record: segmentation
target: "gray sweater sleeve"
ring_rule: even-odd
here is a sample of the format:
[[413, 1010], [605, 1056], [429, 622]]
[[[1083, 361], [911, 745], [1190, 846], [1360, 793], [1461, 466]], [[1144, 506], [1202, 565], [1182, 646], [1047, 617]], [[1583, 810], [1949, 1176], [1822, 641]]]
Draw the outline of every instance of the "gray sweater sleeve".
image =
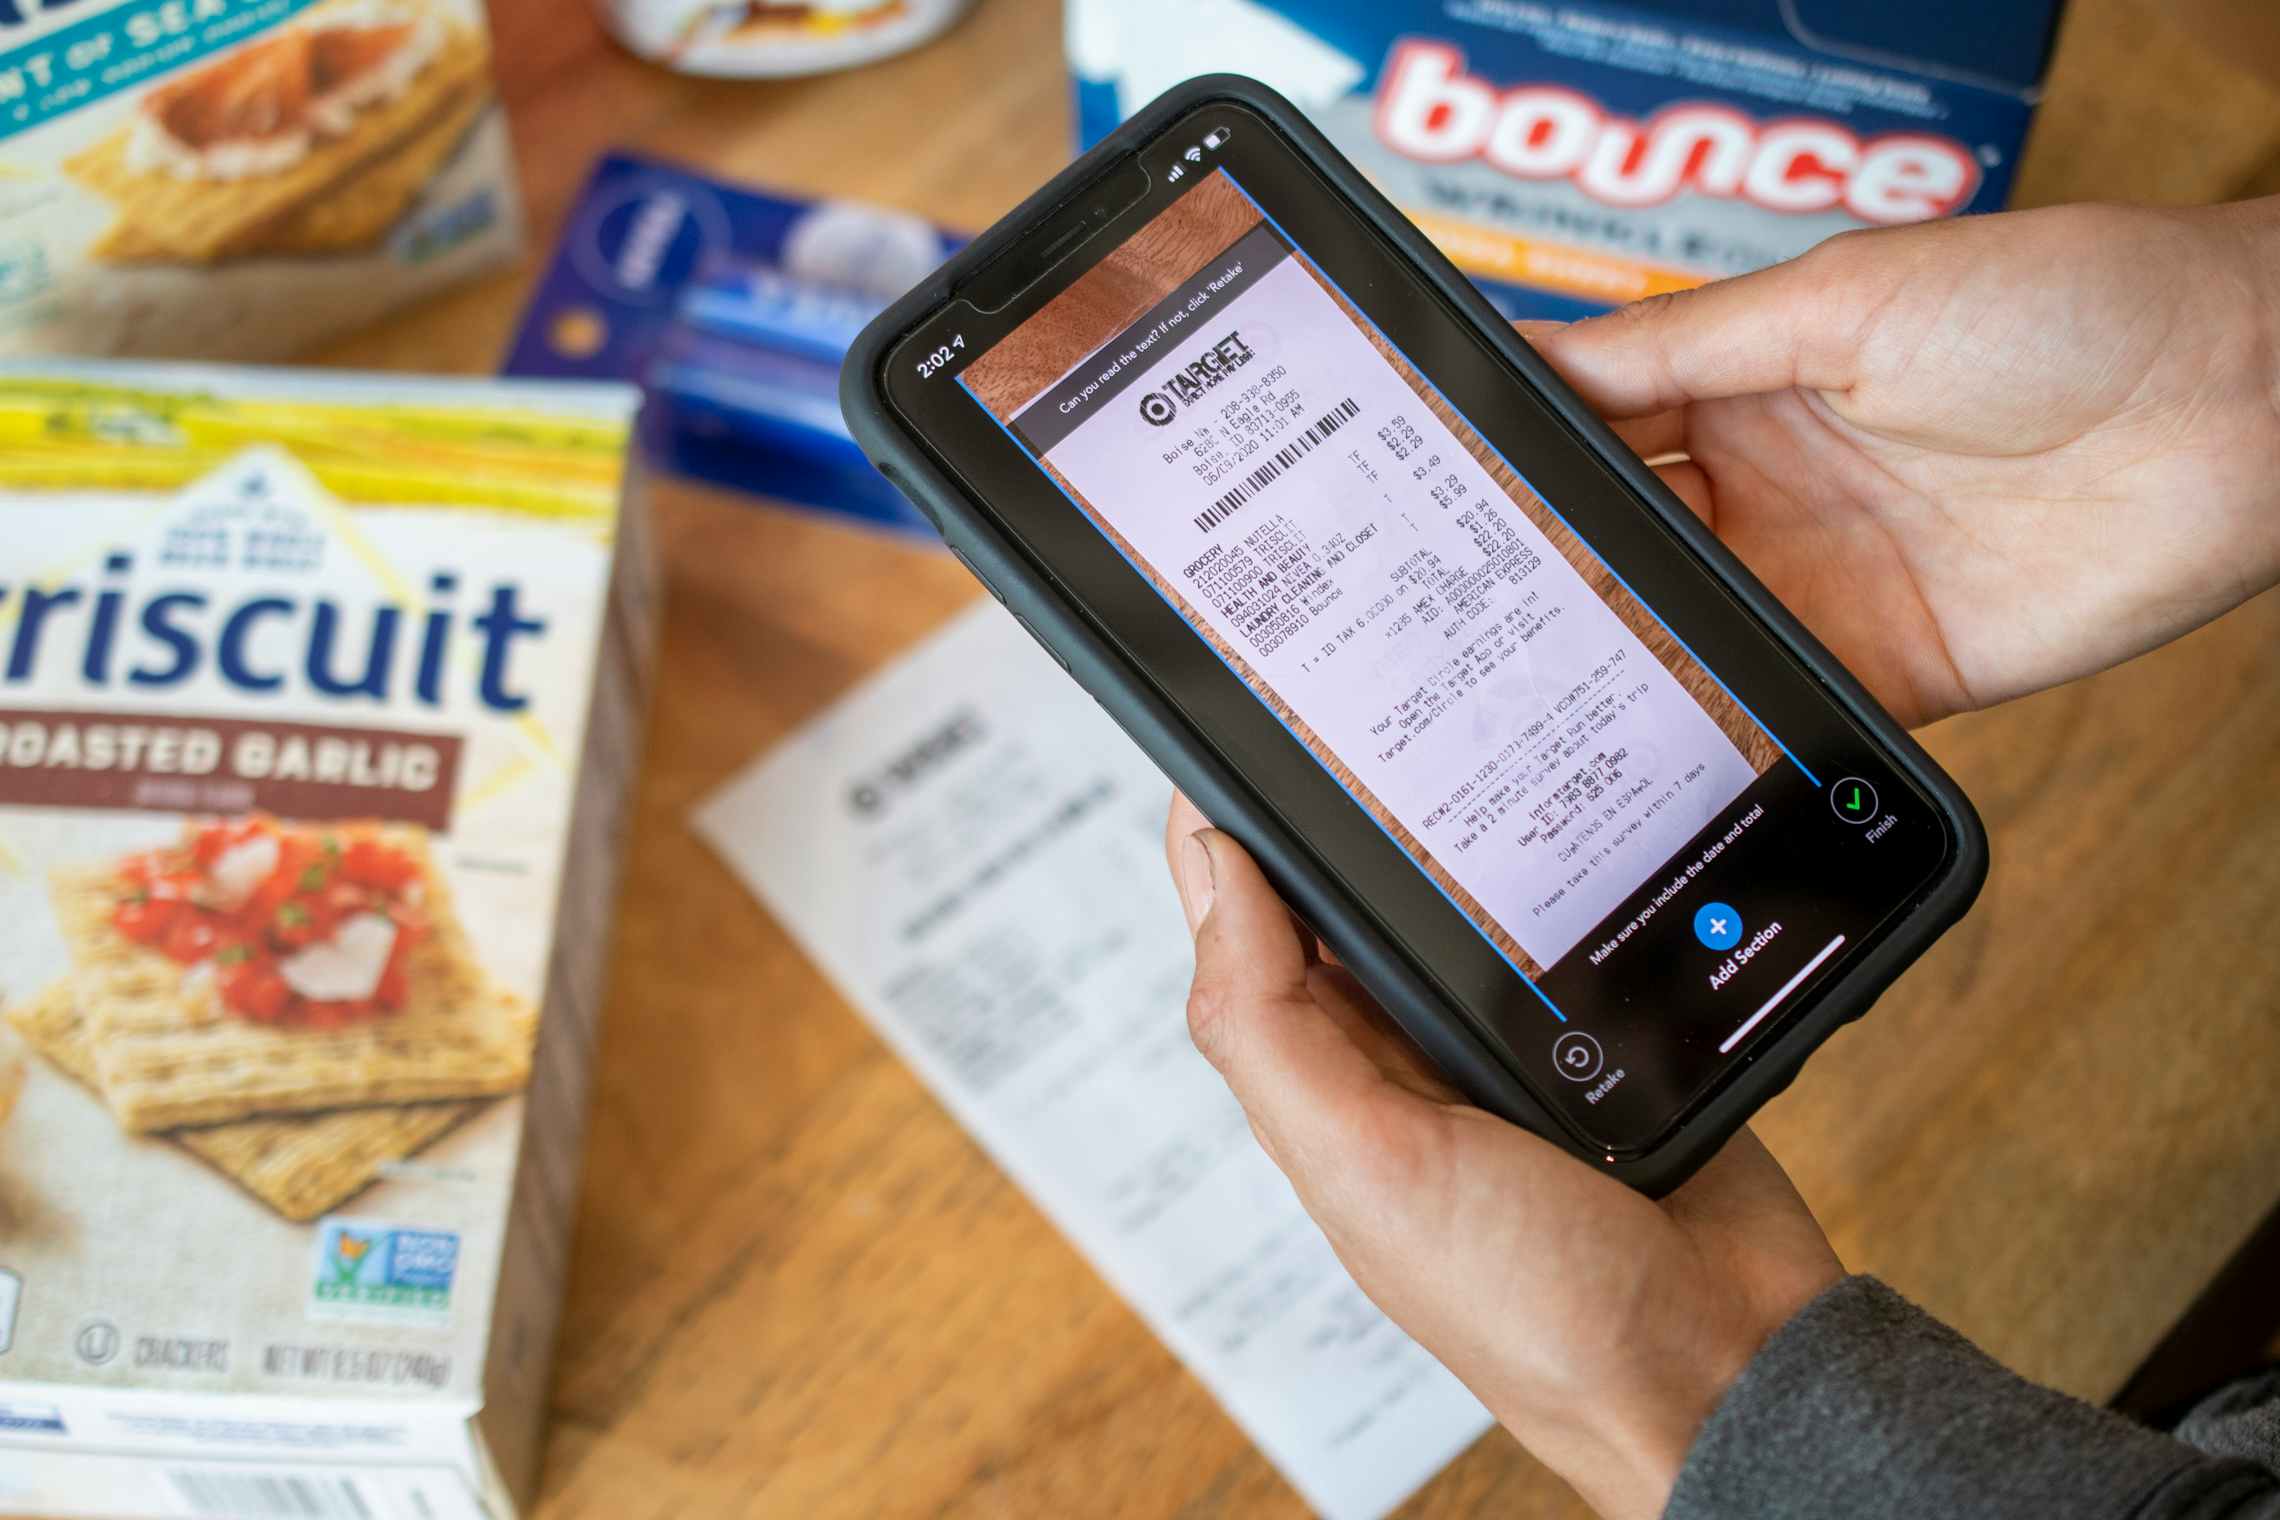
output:
[[2015, 1520], [2053, 1515], [2079, 1520], [2280, 1520], [2280, 1421], [2241, 1393], [2216, 1419], [2187, 1421], [2183, 1434], [2209, 1433], [2210, 1452], [2020, 1379], [1874, 1279], [1853, 1276], [1825, 1291], [1769, 1340], [1720, 1404], [1691, 1448], [1665, 1513], [1665, 1520], [1917, 1520]]

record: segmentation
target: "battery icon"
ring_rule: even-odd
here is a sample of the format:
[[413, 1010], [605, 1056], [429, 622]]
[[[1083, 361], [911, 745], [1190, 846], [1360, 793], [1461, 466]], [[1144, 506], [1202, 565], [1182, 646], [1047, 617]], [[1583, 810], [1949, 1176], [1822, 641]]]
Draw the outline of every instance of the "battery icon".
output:
[[1202, 144], [1206, 149], [1216, 150], [1227, 142], [1232, 133], [1226, 128], [1215, 128], [1203, 137]]

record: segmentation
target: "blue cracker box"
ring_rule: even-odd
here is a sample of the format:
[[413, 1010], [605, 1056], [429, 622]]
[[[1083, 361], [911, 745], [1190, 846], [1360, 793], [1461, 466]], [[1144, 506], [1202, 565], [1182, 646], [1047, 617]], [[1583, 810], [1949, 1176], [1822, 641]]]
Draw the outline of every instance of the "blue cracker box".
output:
[[795, 200], [717, 181], [662, 160], [613, 153], [599, 160], [571, 213], [550, 267], [537, 287], [510, 350], [505, 372], [516, 376], [637, 381], [646, 391], [638, 433], [648, 461], [668, 471], [897, 529], [931, 535], [931, 527], [865, 458], [846, 430], [837, 399], [838, 370], [848, 344], [869, 318], [931, 271], [963, 241], [916, 217], [856, 202]]
[[1839, 231], [2001, 208], [2034, 110], [2063, 0], [1917, 0], [1907, 6], [1861, 0], [1401, 0], [1160, 0], [1142, 9], [1117, 0], [1070, 0], [1067, 35], [1082, 140], [1089, 144], [1180, 78], [1222, 69], [1251, 74], [1284, 91], [1511, 316], [1568, 318], [1778, 262]]

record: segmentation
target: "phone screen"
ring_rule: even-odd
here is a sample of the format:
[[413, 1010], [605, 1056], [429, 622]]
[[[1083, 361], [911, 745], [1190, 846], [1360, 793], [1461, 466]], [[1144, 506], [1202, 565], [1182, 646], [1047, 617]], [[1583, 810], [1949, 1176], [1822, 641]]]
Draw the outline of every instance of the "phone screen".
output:
[[[1421, 323], [1420, 283], [1330, 220], [1332, 259], [1272, 207], [1305, 201], [1304, 180], [1262, 146], [1233, 148], [1250, 121], [1203, 121], [1160, 169], [1158, 192], [1076, 270], [1003, 313], [946, 366], [960, 398], [1157, 600], [1344, 799], [1526, 992], [1492, 1016], [1510, 1058], [1592, 1144], [1633, 1151], [1666, 1127], [1938, 870], [1944, 843], [1933, 809], [1871, 753], [1702, 572], [1572, 437], [1558, 432], [1507, 375], [1500, 406], [1483, 348]], [[1459, 964], [1458, 993], [1481, 976]]]

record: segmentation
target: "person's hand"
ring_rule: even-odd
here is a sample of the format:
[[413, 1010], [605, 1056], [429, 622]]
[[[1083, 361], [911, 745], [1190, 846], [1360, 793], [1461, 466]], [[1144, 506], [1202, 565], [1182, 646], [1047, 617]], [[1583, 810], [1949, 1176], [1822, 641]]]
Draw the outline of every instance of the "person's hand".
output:
[[1457, 1099], [1345, 971], [1320, 957], [1243, 849], [1181, 799], [1175, 799], [1166, 841], [1196, 944], [1197, 972], [1187, 1012], [1196, 1044], [1226, 1078], [1260, 1138], [1363, 1291], [1479, 1396], [1501, 1422], [1610, 1520], [1659, 1515], [1699, 1425], [1765, 1338], [1842, 1272], [1834, 1254], [1775, 1160], [1746, 1132], [1684, 1186], [1658, 1205], [1526, 1132]]
[[1784, 265], [1560, 328], [1524, 327], [1542, 354], [1647, 457], [1688, 455], [1663, 475], [1719, 536], [1904, 723], [1914, 725], [2058, 683], [2134, 656], [2216, 616], [2280, 580], [2280, 199], [2195, 211], [2072, 207], [1843, 235]]
[[[2057, 683], [2143, 652], [2280, 581], [2280, 201], [2191, 213], [2074, 208], [1842, 237], [1791, 264], [1564, 328], [1529, 328], [1531, 340], [1644, 456], [1687, 455], [1661, 469], [1676, 491], [1905, 723], [1915, 724]], [[1176, 799], [1166, 842], [1198, 948], [1190, 1027], [1359, 1285], [1607, 1517], [1659, 1514], [1696, 1432], [1759, 1345], [1843, 1270], [1778, 1165], [1746, 1132], [1672, 1197], [1653, 1204], [1537, 1138], [1462, 1102], [1290, 916], [1242, 848]]]

